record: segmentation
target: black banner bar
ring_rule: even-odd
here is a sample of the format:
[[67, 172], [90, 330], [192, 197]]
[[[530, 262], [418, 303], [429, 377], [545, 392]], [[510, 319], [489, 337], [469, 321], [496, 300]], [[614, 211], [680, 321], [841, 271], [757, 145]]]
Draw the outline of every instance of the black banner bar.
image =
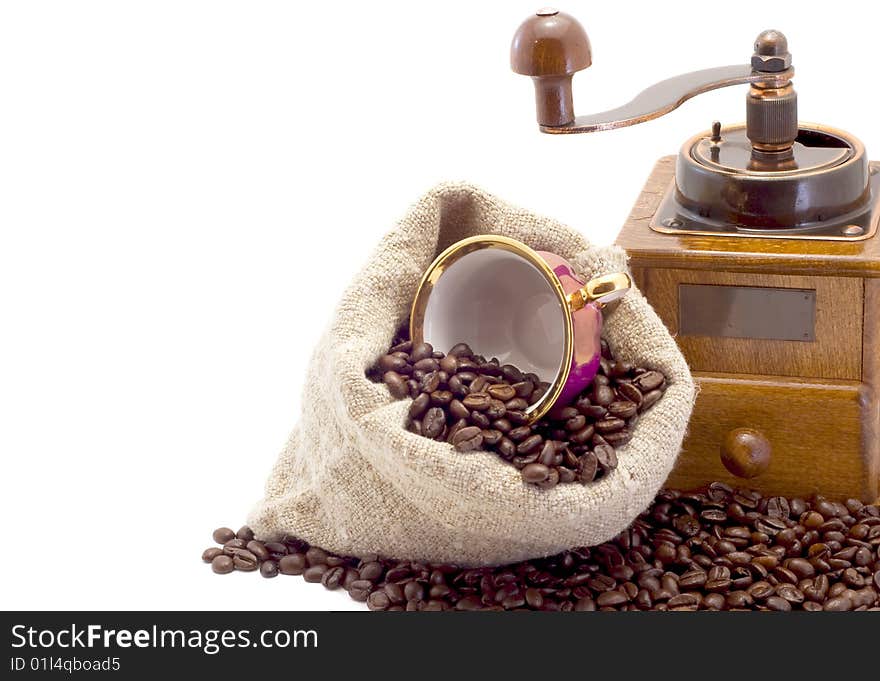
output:
[[[680, 674], [700, 674], [709, 668], [718, 670], [761, 662], [762, 676], [777, 664], [789, 675], [801, 668], [810, 679], [826, 661], [851, 677], [860, 666], [875, 670], [880, 638], [880, 617], [875, 613], [433, 613], [230, 612], [2, 612], [6, 656], [0, 665], [2, 678], [11, 679], [36, 675], [58, 678], [107, 674], [121, 679], [176, 671], [226, 675], [287, 676], [306, 669], [333, 672], [403, 674], [412, 679], [445, 669], [456, 672], [456, 678], [470, 678], [476, 668], [520, 678], [527, 674], [555, 675], [566, 669], [588, 674], [611, 668], [628, 675], [639, 668], [659, 679], [678, 668]], [[816, 655], [819, 641], [823, 650], [836, 652], [830, 657]], [[839, 654], [847, 650], [845, 665]]]

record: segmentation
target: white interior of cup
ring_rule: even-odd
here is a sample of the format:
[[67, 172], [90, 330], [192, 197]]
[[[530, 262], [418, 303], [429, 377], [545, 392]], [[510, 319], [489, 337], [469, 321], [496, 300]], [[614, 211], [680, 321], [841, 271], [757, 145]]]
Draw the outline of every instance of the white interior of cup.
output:
[[496, 248], [483, 248], [466, 254], [449, 266], [434, 284], [425, 309], [422, 337], [436, 349], [446, 353], [458, 342], [467, 342], [475, 352], [488, 358], [497, 357], [502, 364], [513, 364], [524, 372], [532, 372], [552, 384], [563, 367], [564, 355], [565, 314], [554, 287], [537, 267], [516, 253]]

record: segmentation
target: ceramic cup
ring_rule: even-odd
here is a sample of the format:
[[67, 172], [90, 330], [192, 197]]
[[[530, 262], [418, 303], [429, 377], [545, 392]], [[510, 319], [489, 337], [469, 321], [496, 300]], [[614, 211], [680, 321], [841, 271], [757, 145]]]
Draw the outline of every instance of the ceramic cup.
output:
[[608, 274], [585, 282], [576, 276], [570, 264], [558, 255], [533, 249], [513, 239], [491, 235], [479, 235], [455, 243], [438, 256], [422, 278], [412, 306], [410, 324], [411, 337], [415, 343], [428, 342], [437, 350], [447, 352], [458, 342], [466, 342], [478, 353], [535, 374], [550, 384], [549, 390], [526, 411], [531, 422], [539, 419], [556, 405], [567, 405], [590, 384], [597, 372], [601, 355], [602, 306], [625, 295], [632, 284], [627, 273]]

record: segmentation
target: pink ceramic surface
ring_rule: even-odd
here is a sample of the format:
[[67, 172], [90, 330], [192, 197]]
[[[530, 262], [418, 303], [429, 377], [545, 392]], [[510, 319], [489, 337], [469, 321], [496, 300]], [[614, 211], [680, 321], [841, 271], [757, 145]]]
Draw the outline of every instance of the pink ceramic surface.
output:
[[[567, 406], [590, 384], [598, 371], [601, 354], [600, 342], [603, 322], [602, 314], [596, 303], [588, 303], [585, 307], [572, 314], [574, 338], [574, 350], [569, 375], [562, 392], [556, 401], [556, 405]], [[552, 253], [538, 250], [539, 255], [550, 265], [566, 293], [571, 294], [582, 288], [586, 283], [577, 277], [568, 261]]]

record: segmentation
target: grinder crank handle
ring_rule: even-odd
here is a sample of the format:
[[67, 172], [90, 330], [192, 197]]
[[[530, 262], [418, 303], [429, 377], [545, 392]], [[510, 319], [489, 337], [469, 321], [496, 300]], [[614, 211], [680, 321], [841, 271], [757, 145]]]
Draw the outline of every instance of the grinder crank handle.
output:
[[796, 98], [790, 82], [794, 72], [785, 37], [777, 31], [766, 31], [758, 36], [750, 64], [717, 67], [678, 75], [650, 86], [625, 105], [599, 113], [575, 117], [572, 100], [572, 75], [592, 65], [592, 57], [589, 39], [582, 25], [571, 16], [553, 9], [543, 9], [521, 24], [512, 40], [510, 58], [512, 71], [531, 76], [534, 81], [538, 122], [542, 132], [554, 134], [584, 133], [618, 128], [645, 122], [669, 113], [694, 96], [717, 89], [740, 84], [751, 84], [747, 119], [748, 136], [756, 148], [771, 151], [790, 147], [797, 134]]
[[659, 117], [676, 109], [689, 99], [706, 92], [725, 87], [741, 84], [767, 81], [766, 74], [756, 74], [748, 64], [717, 67], [683, 74], [664, 80], [647, 88], [625, 105], [602, 112], [588, 115], [578, 116], [568, 123], [560, 125], [541, 125], [541, 131], [552, 134], [583, 133], [614, 129], [642, 123]]

